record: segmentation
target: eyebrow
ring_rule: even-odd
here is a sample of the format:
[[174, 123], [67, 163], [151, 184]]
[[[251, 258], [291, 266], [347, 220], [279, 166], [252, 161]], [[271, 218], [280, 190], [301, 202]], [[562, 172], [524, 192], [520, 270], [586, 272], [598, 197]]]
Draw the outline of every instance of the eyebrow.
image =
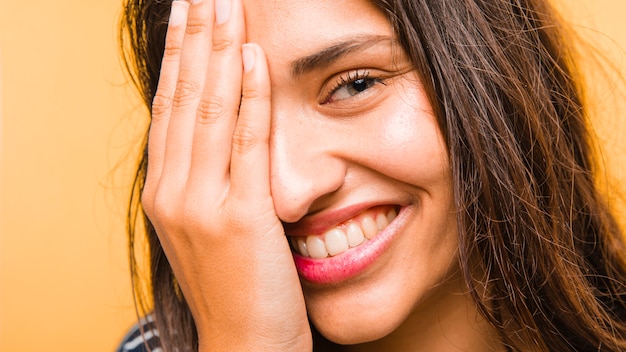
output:
[[392, 37], [380, 35], [362, 35], [354, 37], [349, 40], [341, 41], [312, 54], [295, 60], [290, 65], [291, 76], [294, 77], [300, 76], [326, 66], [346, 56], [355, 52], [362, 51], [375, 45], [385, 42], [392, 43]]

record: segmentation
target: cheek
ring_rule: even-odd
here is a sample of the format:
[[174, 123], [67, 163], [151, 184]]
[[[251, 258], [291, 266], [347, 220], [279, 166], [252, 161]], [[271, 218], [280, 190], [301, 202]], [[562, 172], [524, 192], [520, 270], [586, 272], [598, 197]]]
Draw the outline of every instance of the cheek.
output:
[[449, 164], [445, 142], [438, 126], [435, 118], [430, 110], [424, 109], [424, 102], [419, 100], [414, 105], [403, 101], [396, 102], [385, 116], [379, 117], [377, 121], [376, 136], [370, 137], [377, 142], [372, 145], [368, 154], [374, 156], [369, 162], [373, 168], [386, 175], [406, 183], [421, 186], [427, 186], [434, 183], [438, 183], [449, 177]]

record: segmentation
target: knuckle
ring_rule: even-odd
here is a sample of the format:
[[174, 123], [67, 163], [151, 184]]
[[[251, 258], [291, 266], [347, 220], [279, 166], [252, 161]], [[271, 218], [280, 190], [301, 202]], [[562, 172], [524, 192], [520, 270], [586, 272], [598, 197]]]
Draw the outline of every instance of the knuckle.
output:
[[173, 201], [172, 197], [162, 194], [165, 192], [157, 192], [154, 196], [148, 197], [143, 205], [145, 214], [153, 225], [157, 226], [163, 231], [159, 233], [159, 237], [175, 234], [179, 241], [187, 233], [196, 233], [200, 230], [199, 226], [199, 214], [193, 210], [187, 202], [179, 203]]
[[209, 30], [209, 26], [208, 22], [198, 19], [190, 18], [186, 26], [186, 33], [189, 34], [195, 34], [205, 32]]
[[234, 48], [234, 42], [231, 38], [223, 37], [216, 37], [214, 38], [213, 39], [212, 46], [212, 50], [216, 52], [220, 52], [227, 51]]
[[164, 48], [164, 51], [163, 60], [167, 60], [169, 58], [174, 58], [179, 56], [182, 52], [182, 47], [181, 43], [177, 42], [173, 43], [167, 42]]
[[152, 220], [154, 215], [153, 200], [153, 191], [145, 186], [141, 196], [141, 205], [146, 216]]
[[152, 104], [151, 110], [152, 118], [157, 120], [166, 117], [169, 112], [171, 108], [172, 103], [172, 99], [164, 95], [157, 92], [153, 99]]
[[155, 194], [152, 198], [151, 207], [151, 214], [153, 215], [148, 217], [153, 221], [159, 224], [171, 225], [177, 221], [176, 219], [178, 218], [176, 209], [173, 205], [174, 203], [169, 195], [164, 195], [163, 192], [155, 192]]
[[249, 101], [270, 100], [270, 95], [267, 91], [261, 90], [254, 86], [250, 86], [244, 85], [242, 88], [242, 99]]
[[244, 153], [252, 148], [259, 142], [259, 138], [255, 130], [249, 126], [241, 124], [238, 124], [235, 129], [233, 133], [232, 144], [233, 151], [240, 153]]
[[194, 81], [183, 79], [179, 79], [177, 83], [176, 90], [173, 101], [173, 106], [184, 106], [188, 105], [200, 97], [201, 91], [200, 85]]
[[227, 111], [224, 100], [221, 97], [213, 96], [201, 102], [198, 108], [198, 122], [205, 124], [212, 124], [221, 120], [227, 116]]

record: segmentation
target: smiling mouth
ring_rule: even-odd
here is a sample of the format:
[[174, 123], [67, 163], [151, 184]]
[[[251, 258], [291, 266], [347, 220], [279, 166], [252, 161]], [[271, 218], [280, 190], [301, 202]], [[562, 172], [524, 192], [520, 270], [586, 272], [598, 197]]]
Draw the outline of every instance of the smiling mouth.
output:
[[379, 207], [371, 208], [355, 217], [344, 222], [328, 230], [324, 233], [320, 235], [294, 236], [290, 236], [290, 243], [293, 251], [300, 256], [316, 259], [321, 259], [338, 255], [352, 248], [358, 247], [375, 237], [393, 221], [397, 216], [397, 211], [395, 207], [391, 206], [381, 206]]

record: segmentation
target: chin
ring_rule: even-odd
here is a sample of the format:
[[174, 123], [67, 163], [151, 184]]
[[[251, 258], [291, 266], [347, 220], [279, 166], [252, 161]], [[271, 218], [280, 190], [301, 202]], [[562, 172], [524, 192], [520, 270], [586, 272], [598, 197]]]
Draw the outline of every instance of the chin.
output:
[[344, 345], [351, 345], [367, 343], [394, 337], [411, 335], [427, 326], [431, 326], [451, 307], [462, 307], [466, 298], [458, 288], [464, 285], [457, 266], [452, 263], [458, 263], [453, 260], [444, 273], [434, 270], [430, 273], [441, 279], [438, 284], [433, 277], [421, 280], [411, 280], [394, 270], [383, 270], [366, 275], [347, 284], [336, 286], [303, 285], [309, 318], [320, 334], [333, 343]]
[[[403, 284], [404, 280], [396, 280], [393, 275], [379, 274], [391, 280], [380, 282], [373, 282], [366, 278], [354, 282], [347, 287], [309, 290], [305, 287], [305, 296], [310, 319], [321, 335], [332, 342], [343, 345], [350, 345], [370, 342], [382, 339], [398, 330], [418, 308], [423, 302], [427, 303], [434, 298], [436, 289], [417, 288], [411, 285]], [[416, 288], [423, 293], [415, 295]]]
[[403, 319], [391, 320], [387, 315], [383, 321], [380, 318], [365, 314], [353, 314], [352, 316], [342, 317], [338, 319], [335, 317], [321, 317], [317, 318], [311, 317], [312, 321], [319, 333], [331, 342], [342, 345], [355, 345], [375, 341], [383, 338], [395, 331], [402, 322]]

